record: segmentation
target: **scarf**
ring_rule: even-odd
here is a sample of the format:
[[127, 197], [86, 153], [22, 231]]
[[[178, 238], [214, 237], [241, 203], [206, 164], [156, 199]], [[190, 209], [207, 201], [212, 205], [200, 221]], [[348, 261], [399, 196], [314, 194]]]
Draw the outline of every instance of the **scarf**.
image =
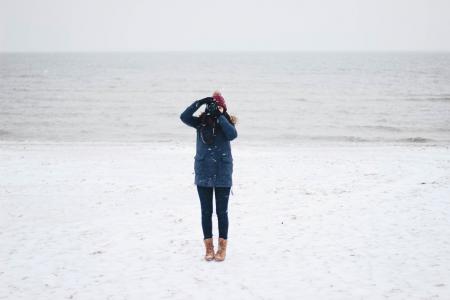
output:
[[203, 143], [209, 145], [214, 144], [214, 142], [216, 134], [216, 125], [217, 119], [205, 113], [200, 116], [200, 122], [199, 129], [201, 138]]

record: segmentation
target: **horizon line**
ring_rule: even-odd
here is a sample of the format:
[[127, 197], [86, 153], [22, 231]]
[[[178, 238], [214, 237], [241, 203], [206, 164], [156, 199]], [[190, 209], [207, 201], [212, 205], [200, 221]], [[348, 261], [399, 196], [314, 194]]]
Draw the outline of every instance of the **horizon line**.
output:
[[22, 50], [8, 51], [0, 50], [0, 54], [55, 54], [62, 53], [60, 54], [68, 53], [109, 53], [113, 54], [126, 53], [143, 53], [141, 54], [150, 53], [450, 53], [450, 50], [420, 50], [416, 49], [412, 50], [384, 49], [386, 50], [36, 50], [32, 51], [26, 50]]

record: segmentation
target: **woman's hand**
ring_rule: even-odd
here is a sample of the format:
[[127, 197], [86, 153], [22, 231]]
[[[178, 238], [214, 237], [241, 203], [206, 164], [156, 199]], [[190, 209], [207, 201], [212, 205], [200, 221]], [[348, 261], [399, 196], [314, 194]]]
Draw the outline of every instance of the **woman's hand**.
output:
[[223, 109], [224, 111], [223, 107], [219, 106], [217, 106], [215, 111], [213, 113], [212, 111], [212, 116], [216, 118], [219, 118], [223, 113]]
[[199, 100], [197, 100], [197, 107], [198, 107], [204, 104], [208, 104], [207, 105], [213, 102], [214, 99], [211, 97], [207, 97]]

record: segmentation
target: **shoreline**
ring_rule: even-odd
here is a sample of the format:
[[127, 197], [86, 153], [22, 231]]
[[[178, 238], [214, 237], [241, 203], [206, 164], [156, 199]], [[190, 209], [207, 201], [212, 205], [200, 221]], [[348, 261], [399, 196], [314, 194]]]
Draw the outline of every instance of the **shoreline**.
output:
[[[449, 148], [450, 146], [447, 142], [440, 142], [436, 143], [430, 142], [372, 142], [368, 141], [358, 142], [305, 142], [302, 141], [278, 144], [273, 144], [261, 142], [256, 142], [252, 141], [244, 143], [237, 140], [231, 142], [232, 147], [266, 147], [270, 148], [297, 147], [303, 148], [316, 147], [368, 147], [373, 147], [377, 148], [381, 147], [416, 147]], [[134, 146], [157, 145], [180, 146], [195, 145], [195, 140], [193, 137], [191, 141], [157, 141], [74, 141], [0, 141], [0, 147], [4, 146], [37, 145], [75, 145], [110, 146]]]

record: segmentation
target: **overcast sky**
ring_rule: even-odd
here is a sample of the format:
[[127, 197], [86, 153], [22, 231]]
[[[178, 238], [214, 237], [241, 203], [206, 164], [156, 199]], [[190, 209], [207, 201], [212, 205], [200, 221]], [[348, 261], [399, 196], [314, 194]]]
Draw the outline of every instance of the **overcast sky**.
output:
[[0, 51], [92, 51], [215, 50], [238, 50], [337, 51], [387, 51], [392, 50], [423, 51], [450, 51], [450, 0], [165, 0], [0, 0]]

